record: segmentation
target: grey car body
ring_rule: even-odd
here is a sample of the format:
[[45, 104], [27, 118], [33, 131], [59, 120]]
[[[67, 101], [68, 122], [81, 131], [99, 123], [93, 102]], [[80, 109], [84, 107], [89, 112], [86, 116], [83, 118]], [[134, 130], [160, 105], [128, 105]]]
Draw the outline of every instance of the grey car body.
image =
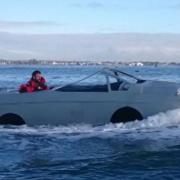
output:
[[[98, 125], [105, 124], [110, 122], [114, 123], [125, 122], [136, 120], [141, 120], [151, 115], [180, 107], [180, 103], [179, 90], [180, 84], [171, 82], [146, 80], [143, 80], [121, 71], [118, 69], [105, 68], [77, 82], [76, 82], [49, 90], [30, 93], [9, 93], [0, 95], [0, 124], [12, 124], [17, 125], [26, 124], [31, 126], [42, 125], [64, 125], [84, 123], [87, 124]], [[98, 75], [99, 73], [106, 78], [105, 84], [88, 85], [81, 83], [86, 79]]]

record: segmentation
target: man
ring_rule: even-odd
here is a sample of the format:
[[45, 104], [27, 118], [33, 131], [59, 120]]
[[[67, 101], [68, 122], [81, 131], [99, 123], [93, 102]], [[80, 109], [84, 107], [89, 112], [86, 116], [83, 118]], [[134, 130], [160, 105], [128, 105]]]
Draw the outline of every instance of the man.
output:
[[45, 83], [46, 83], [46, 81], [44, 77], [42, 76], [40, 71], [37, 70], [33, 72], [32, 75], [31, 79], [25, 84], [22, 84], [19, 89], [19, 92], [32, 92], [36, 91], [47, 90], [48, 88]]

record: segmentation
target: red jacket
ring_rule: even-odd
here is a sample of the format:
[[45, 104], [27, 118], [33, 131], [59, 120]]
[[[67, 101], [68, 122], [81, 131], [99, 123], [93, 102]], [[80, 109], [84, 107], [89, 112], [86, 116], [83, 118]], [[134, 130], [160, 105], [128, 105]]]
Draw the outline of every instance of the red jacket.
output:
[[46, 80], [42, 77], [40, 81], [40, 82], [31, 78], [26, 84], [22, 84], [19, 89], [19, 92], [30, 92], [43, 90], [47, 90], [48, 88], [45, 83], [46, 83]]

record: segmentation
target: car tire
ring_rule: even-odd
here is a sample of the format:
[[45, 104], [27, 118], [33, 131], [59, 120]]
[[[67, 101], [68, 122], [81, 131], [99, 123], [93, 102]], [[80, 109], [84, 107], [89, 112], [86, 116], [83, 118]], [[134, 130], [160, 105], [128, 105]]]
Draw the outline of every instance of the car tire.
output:
[[0, 118], [0, 125], [21, 125], [25, 124], [25, 122], [22, 117], [19, 116], [19, 115], [11, 113], [9, 113], [2, 115]]
[[124, 123], [133, 121], [138, 120], [142, 120], [143, 118], [143, 117], [140, 112], [135, 109], [131, 107], [126, 107], [119, 109], [112, 115], [111, 122], [114, 123]]

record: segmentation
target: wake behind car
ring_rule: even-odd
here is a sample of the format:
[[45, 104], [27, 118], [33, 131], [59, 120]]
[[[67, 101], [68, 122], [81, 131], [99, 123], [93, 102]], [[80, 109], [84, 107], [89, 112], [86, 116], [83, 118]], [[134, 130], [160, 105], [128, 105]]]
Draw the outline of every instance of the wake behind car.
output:
[[6, 124], [19, 125], [26, 124], [30, 126], [43, 125], [62, 125], [77, 124], [81, 123], [85, 124], [100, 125], [108, 123], [125, 123], [130, 121], [141, 120], [151, 115], [153, 115], [159, 112], [164, 112], [170, 109], [180, 108], [180, 84], [171, 82], [160, 81], [144, 80], [115, 68], [103, 68], [103, 69], [80, 80], [72, 83], [51, 89], [52, 90], [41, 91], [30, 93], [12, 93], [0, 94], [0, 124]]

